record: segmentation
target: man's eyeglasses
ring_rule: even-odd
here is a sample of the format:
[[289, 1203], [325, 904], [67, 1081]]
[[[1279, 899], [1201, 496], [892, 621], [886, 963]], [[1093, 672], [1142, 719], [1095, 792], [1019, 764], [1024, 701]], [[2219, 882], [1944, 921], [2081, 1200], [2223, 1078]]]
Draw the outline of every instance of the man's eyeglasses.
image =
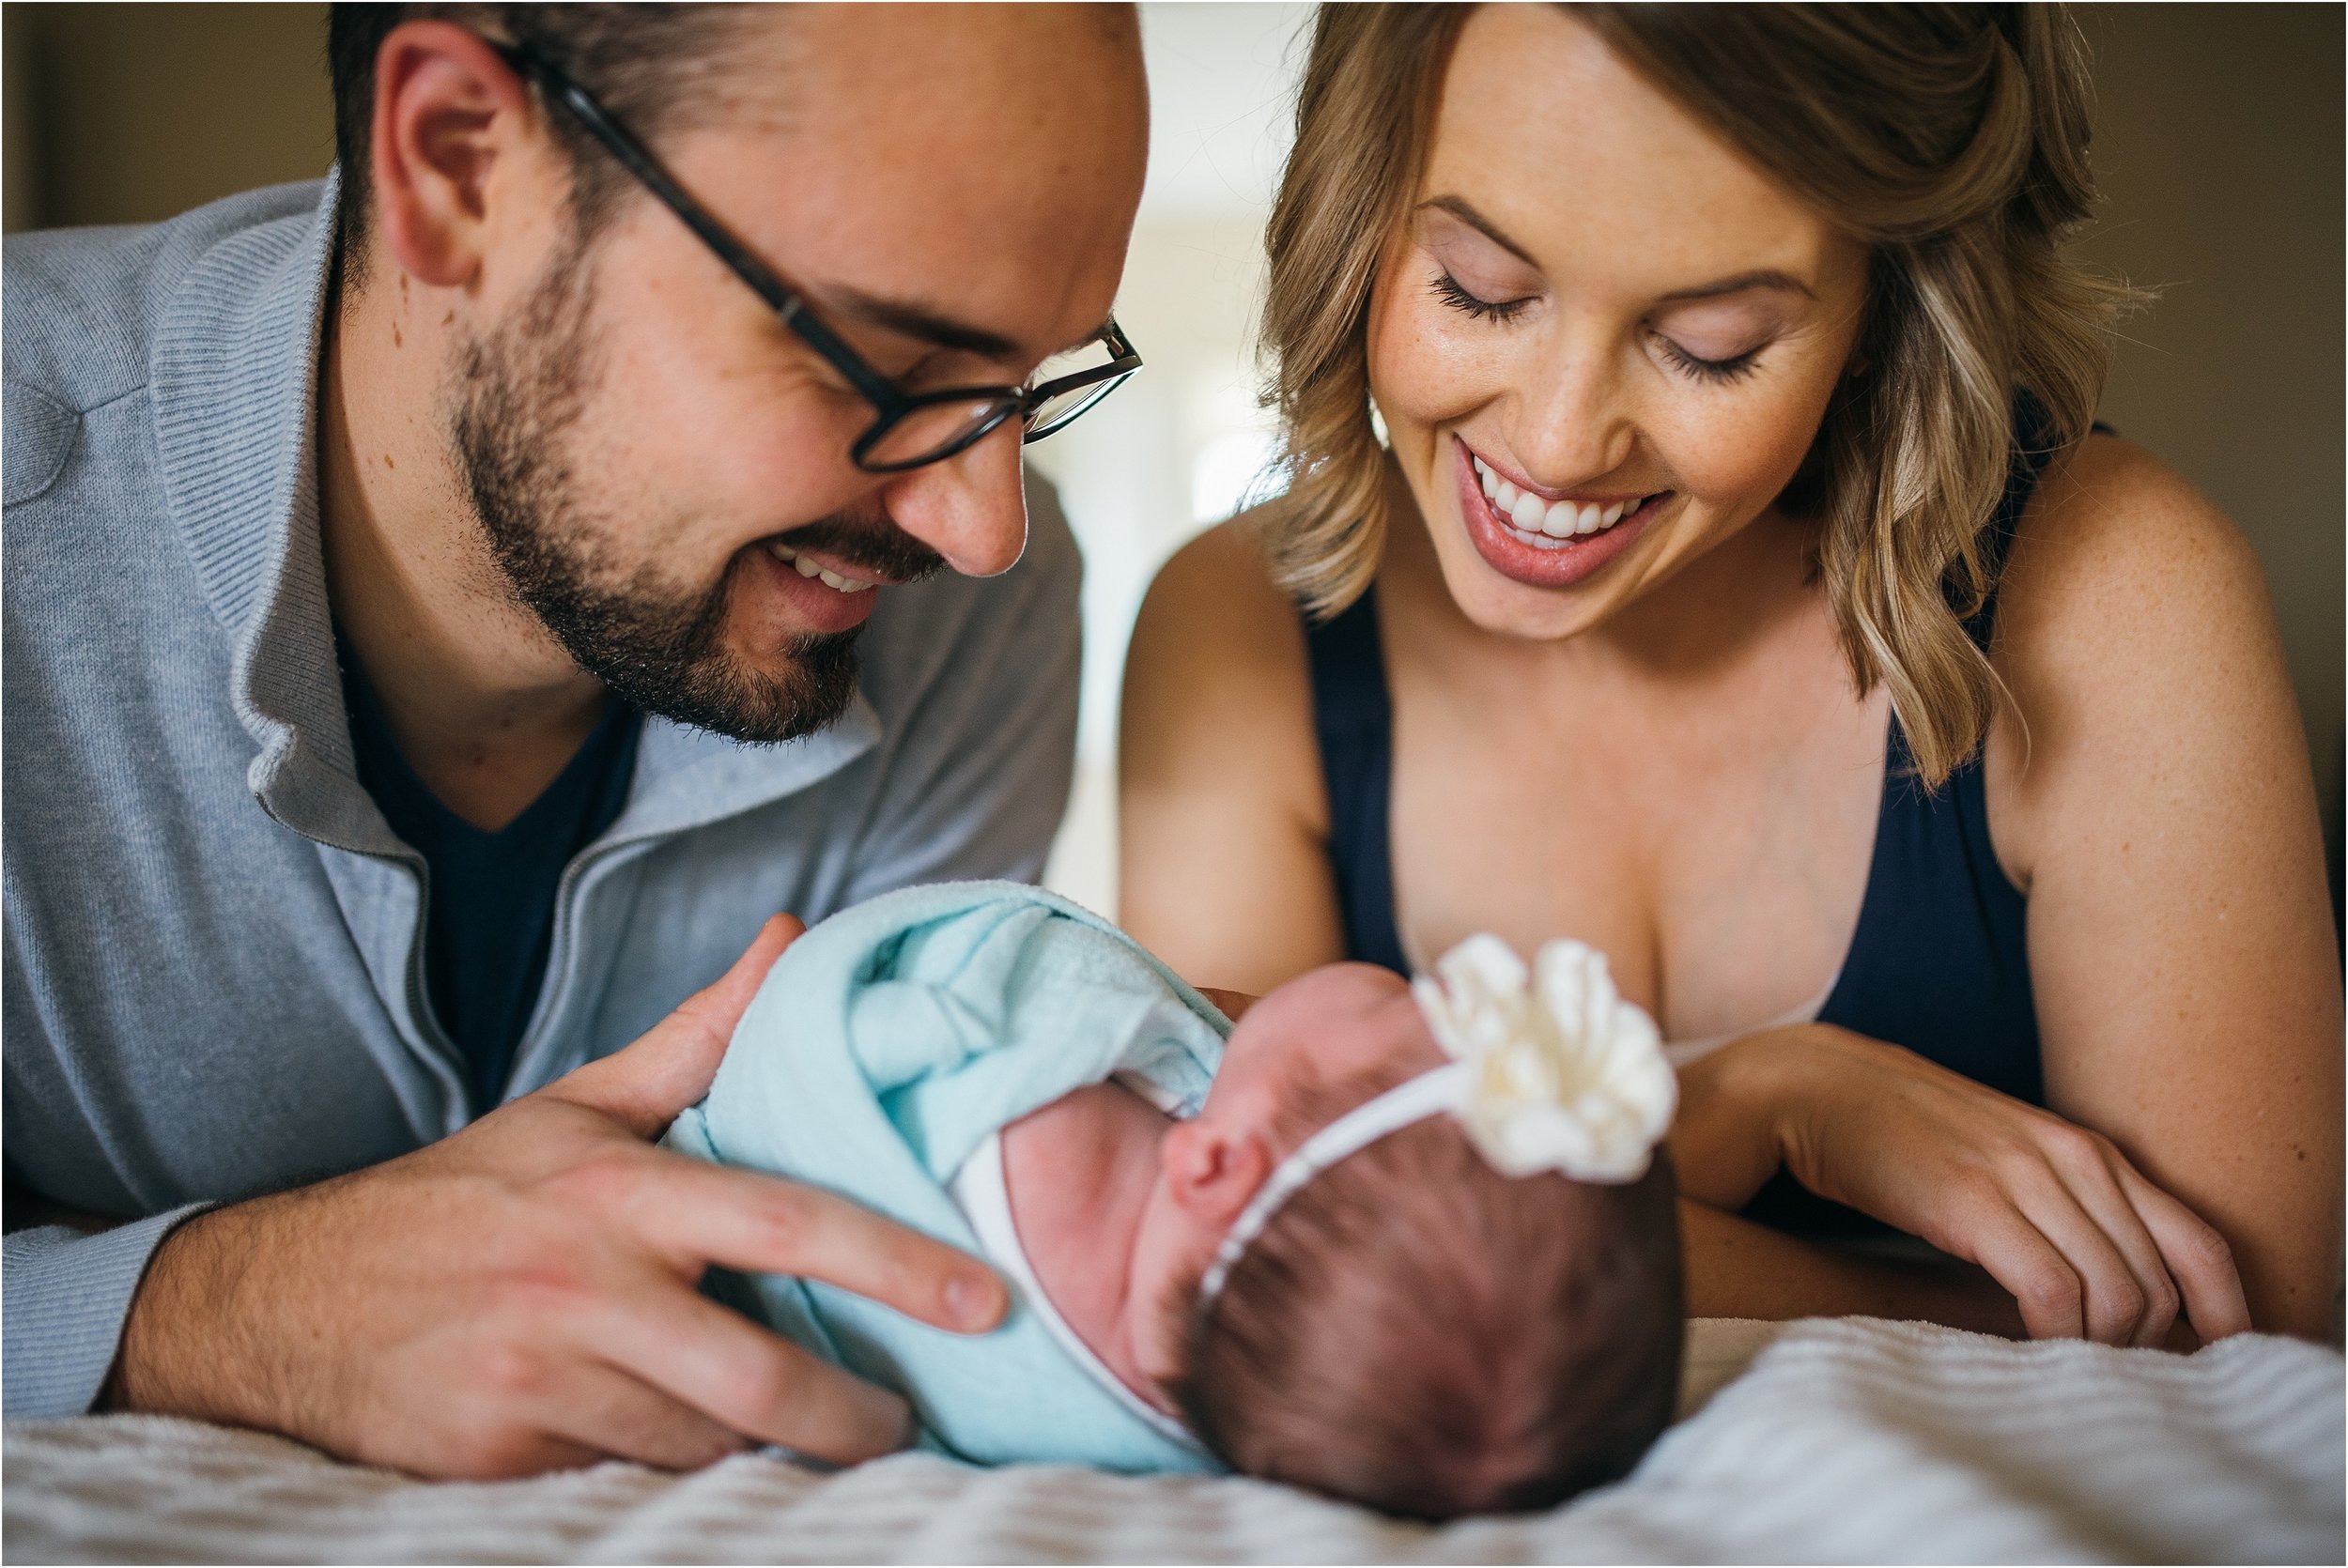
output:
[[645, 146], [606, 112], [594, 97], [528, 41], [508, 44], [491, 46], [573, 117], [873, 406], [878, 417], [851, 448], [851, 460], [870, 472], [898, 472], [937, 462], [964, 451], [1015, 416], [1024, 423], [1023, 439], [1031, 443], [1064, 427], [1129, 378], [1143, 362], [1113, 318], [1081, 352], [1106, 353], [1107, 360], [1027, 386], [968, 386], [909, 393], [878, 372], [816, 315], [805, 301], [676, 182]]

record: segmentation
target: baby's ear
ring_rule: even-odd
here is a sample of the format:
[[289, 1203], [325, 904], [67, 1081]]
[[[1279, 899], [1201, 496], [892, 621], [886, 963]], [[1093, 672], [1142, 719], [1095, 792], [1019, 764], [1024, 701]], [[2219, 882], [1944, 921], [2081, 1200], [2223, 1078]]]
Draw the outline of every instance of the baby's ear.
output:
[[1160, 1145], [1166, 1184], [1178, 1206], [1196, 1219], [1219, 1227], [1229, 1223], [1261, 1186], [1274, 1164], [1269, 1150], [1260, 1139], [1248, 1130], [1232, 1131], [1195, 1119], [1171, 1128]]

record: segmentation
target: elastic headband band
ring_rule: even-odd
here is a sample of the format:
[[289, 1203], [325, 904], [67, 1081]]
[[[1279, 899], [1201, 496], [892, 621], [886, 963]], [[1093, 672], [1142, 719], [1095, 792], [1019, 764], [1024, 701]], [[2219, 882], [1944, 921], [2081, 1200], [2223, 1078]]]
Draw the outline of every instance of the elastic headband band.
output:
[[1455, 1060], [1416, 1076], [1371, 1099], [1316, 1132], [1282, 1161], [1238, 1216], [1201, 1280], [1197, 1307], [1202, 1315], [1211, 1309], [1237, 1263], [1279, 1208], [1317, 1176], [1380, 1139], [1439, 1114], [1455, 1111], [1461, 1105], [1474, 1066]]

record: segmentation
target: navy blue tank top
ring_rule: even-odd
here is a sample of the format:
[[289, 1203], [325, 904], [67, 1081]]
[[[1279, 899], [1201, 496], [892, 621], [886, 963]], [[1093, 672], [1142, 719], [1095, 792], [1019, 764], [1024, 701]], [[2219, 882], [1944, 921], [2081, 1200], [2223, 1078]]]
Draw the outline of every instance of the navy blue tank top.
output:
[[[1979, 749], [1934, 792], [1919, 784], [1897, 716], [1889, 725], [1884, 782], [1870, 869], [1852, 942], [1817, 1020], [1898, 1045], [2027, 1103], [2042, 1102], [2040, 1044], [2025, 943], [2025, 900], [2001, 871], [1991, 844]], [[1349, 957], [1409, 973], [1395, 920], [1390, 846], [1392, 713], [1373, 587], [1343, 613], [1305, 629], [1315, 718], [1330, 815], [1328, 844]], [[1810, 1194], [1781, 1174], [1744, 1212], [1783, 1228], [1823, 1234], [1876, 1230], [1874, 1222]], [[2051, 451], [2038, 444], [2026, 407], [2005, 491], [1984, 542], [1993, 586], [2026, 503]], [[1994, 585], [1987, 601], [1964, 624], [1985, 653], [1996, 606]]]

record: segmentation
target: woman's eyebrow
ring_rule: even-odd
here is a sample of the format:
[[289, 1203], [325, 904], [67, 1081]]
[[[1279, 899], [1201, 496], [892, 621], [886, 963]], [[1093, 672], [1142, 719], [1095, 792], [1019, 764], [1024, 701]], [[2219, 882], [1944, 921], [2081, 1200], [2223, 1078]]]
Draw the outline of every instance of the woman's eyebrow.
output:
[[[1786, 290], [1815, 300], [1815, 291], [1790, 274], [1777, 269], [1759, 269], [1661, 296], [1659, 304], [1702, 300], [1758, 289]], [[1463, 197], [1447, 194], [1431, 199], [1421, 206], [1440, 208], [1472, 226], [1495, 244], [1537, 270], [1539, 266], [1528, 253]]]
[[[1707, 299], [1757, 289], [1772, 289], [1793, 292], [1815, 300], [1815, 291], [1789, 273], [1776, 269], [1758, 269], [1662, 296], [1658, 302], [1666, 303]], [[1421, 206], [1440, 208], [1473, 227], [1512, 255], [1537, 269], [1538, 265], [1527, 251], [1463, 197], [1448, 194], [1430, 199]]]
[[1707, 299], [1756, 289], [1772, 289], [1795, 292], [1813, 300], [1816, 298], [1813, 290], [1788, 273], [1774, 269], [1761, 269], [1661, 296], [1658, 303], [1667, 303]]
[[1493, 223], [1482, 215], [1465, 198], [1455, 195], [1442, 195], [1422, 204], [1422, 208], [1430, 207], [1444, 210], [1475, 229], [1503, 249], [1537, 270], [1538, 265], [1524, 248], [1509, 238]]

